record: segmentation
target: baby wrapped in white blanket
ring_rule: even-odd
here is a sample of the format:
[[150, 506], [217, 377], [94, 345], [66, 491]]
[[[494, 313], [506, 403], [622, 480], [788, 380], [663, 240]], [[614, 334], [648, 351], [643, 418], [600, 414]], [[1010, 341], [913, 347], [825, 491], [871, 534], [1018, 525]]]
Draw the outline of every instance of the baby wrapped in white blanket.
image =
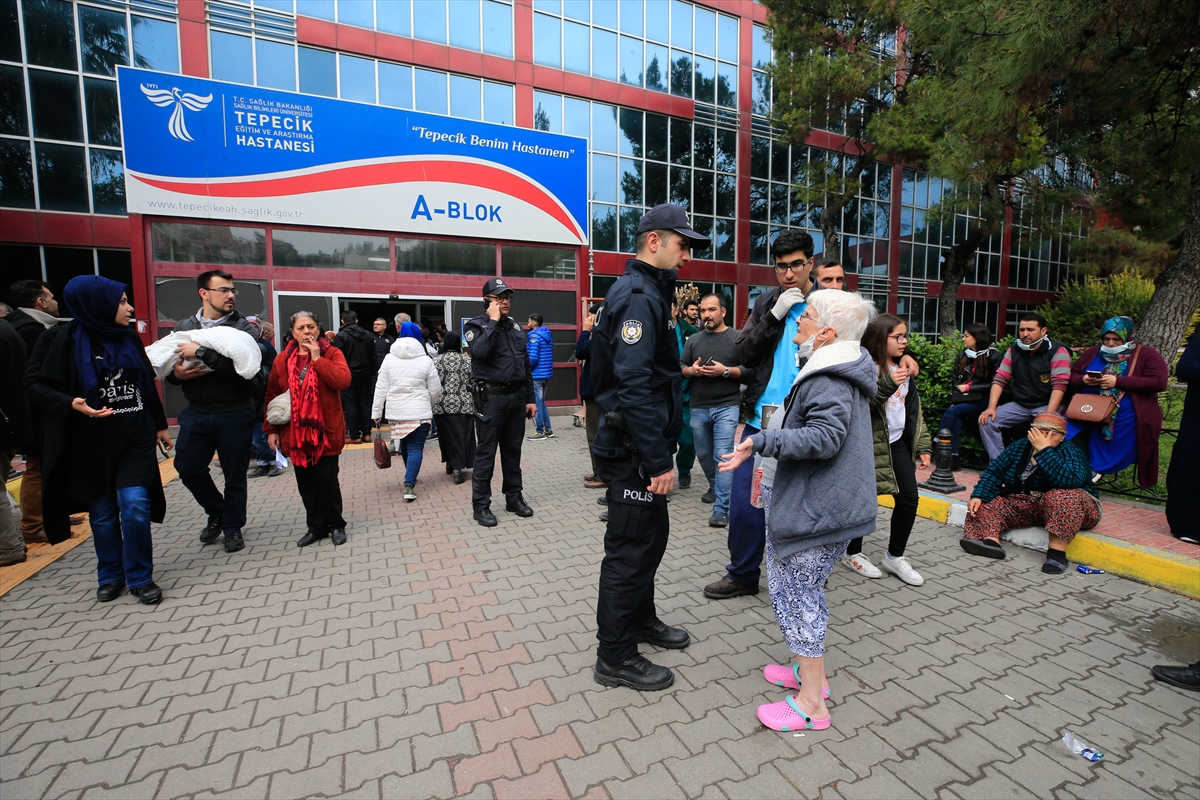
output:
[[[172, 333], [146, 347], [146, 354], [154, 369], [157, 378], [163, 379], [172, 372], [179, 357], [178, 348], [181, 343], [193, 342], [231, 359], [238, 375], [247, 380], [253, 379], [260, 370], [262, 354], [258, 344], [251, 335], [230, 326], [218, 326], [206, 329]], [[185, 364], [202, 364], [198, 359], [185, 359]]]

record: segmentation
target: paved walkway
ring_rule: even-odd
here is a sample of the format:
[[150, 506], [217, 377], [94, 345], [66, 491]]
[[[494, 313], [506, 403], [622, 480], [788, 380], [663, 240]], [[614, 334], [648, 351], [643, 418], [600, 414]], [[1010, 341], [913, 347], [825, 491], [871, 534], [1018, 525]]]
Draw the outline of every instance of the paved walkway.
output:
[[[583, 431], [564, 426], [556, 440], [526, 443], [527, 498], [538, 514], [527, 522], [498, 510], [501, 526], [483, 530], [469, 519], [469, 485], [453, 486], [431, 447], [415, 504], [398, 502], [401, 472], [376, 470], [365, 447], [342, 459], [350, 542], [335, 550], [327, 541], [301, 551], [302, 513], [291, 475], [252, 481], [247, 550], [231, 555], [196, 542], [202, 515], [178, 480], [168, 485], [169, 517], [156, 531], [157, 578], [167, 597], [159, 607], [143, 607], [127, 595], [108, 605], [94, 603], [94, 552], [80, 546], [0, 598], [0, 796], [24, 797], [630, 797], [1200, 797], [1200, 697], [1151, 680], [1150, 665], [1200, 659], [1200, 607], [1192, 600], [1108, 575], [1044, 577], [1037, 555], [1016, 549], [1005, 563], [968, 559], [958, 549], [955, 529], [919, 519], [909, 555], [928, 580], [924, 587], [868, 580], [839, 567], [828, 582], [833, 729], [801, 735], [773, 733], [758, 725], [753, 708], [784, 696], [760, 677], [763, 664], [788, 658], [765, 594], [720, 602], [704, 600], [699, 588], [720, 575], [726, 558], [724, 532], [707, 527], [701, 477], [672, 501], [673, 537], [658, 577], [660, 616], [691, 631], [691, 648], [650, 654], [676, 670], [676, 685], [653, 695], [593, 683], [595, 591], [602, 537], [594, 491], [582, 489]], [[1107, 754], [1098, 765], [1073, 755], [1058, 741], [1067, 729]], [[881, 555], [883, 533], [867, 539], [867, 555]]]

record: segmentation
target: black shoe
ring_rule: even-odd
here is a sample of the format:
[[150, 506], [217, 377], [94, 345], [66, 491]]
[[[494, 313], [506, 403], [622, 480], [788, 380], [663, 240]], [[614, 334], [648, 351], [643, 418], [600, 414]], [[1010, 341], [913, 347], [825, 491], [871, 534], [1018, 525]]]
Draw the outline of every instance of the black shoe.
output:
[[669, 668], [653, 664], [642, 655], [638, 654], [615, 666], [609, 664], [598, 658], [593, 671], [595, 681], [602, 685], [611, 687], [624, 686], [640, 691], [656, 691], [668, 688], [674, 683], [674, 676]]
[[201, 533], [199, 539], [202, 544], [209, 544], [214, 542], [221, 534], [221, 516], [209, 516], [206, 526]]
[[606, 510], [599, 515], [599, 520], [606, 523], [609, 519], [609, 512]]
[[506, 511], [513, 513], [525, 518], [532, 517], [534, 513], [531, 507], [526, 504], [520, 494], [517, 499], [506, 503]]
[[484, 527], [494, 527], [498, 525], [497, 519], [488, 507], [487, 508], [474, 512], [474, 520]]
[[963, 550], [968, 553], [996, 559], [1002, 559], [1006, 558], [1006, 552], [1001, 545], [990, 540], [977, 540], [962, 538], [960, 541], [960, 545]]
[[691, 484], [691, 477], [690, 472], [682, 472], [679, 474], [678, 485], [681, 488], [688, 488]]
[[660, 620], [656, 618], [636, 628], [635, 635], [638, 641], [669, 649], [685, 649], [690, 643], [690, 635], [682, 629], [668, 626]]
[[1200, 691], [1200, 661], [1189, 666], [1179, 667], [1160, 665], [1153, 666], [1151, 671], [1153, 676], [1157, 679], [1177, 687], [1193, 691]]
[[464, 483], [467, 479], [465, 471], [461, 470], [457, 470], [453, 472], [454, 482], [456, 485]]
[[302, 548], [310, 545], [318, 541], [327, 537], [328, 533], [310, 528], [302, 538], [297, 542], [297, 546]]
[[710, 489], [701, 496], [700, 501], [706, 504], [714, 504], [716, 499], [715, 492], [714, 490]]
[[335, 528], [330, 531], [329, 536], [333, 544], [337, 546], [345, 544], [347, 540], [347, 535], [344, 528]]
[[247, 478], [257, 478], [269, 475], [270, 469], [270, 465], [256, 465], [248, 474]]
[[233, 531], [224, 533], [224, 548], [225, 552], [230, 553], [236, 552], [242, 550], [245, 546], [241, 531]]
[[154, 583], [152, 582], [142, 587], [130, 588], [130, 593], [139, 598], [140, 603], [148, 605], [154, 605], [160, 603], [163, 597], [162, 590]]
[[732, 580], [727, 575], [718, 581], [704, 587], [703, 594], [710, 599], [726, 599], [741, 596], [756, 595], [760, 592], [759, 587], [749, 587], [739, 584]]
[[609, 501], [608, 500], [607, 494], [597, 497], [597, 505], [607, 506]]
[[708, 523], [710, 527], [714, 527], [723, 528], [728, 526], [728, 516], [727, 512], [721, 512], [712, 514]]
[[96, 598], [98, 602], [110, 602], [114, 600], [122, 594], [125, 588], [125, 583], [112, 583], [99, 586], [96, 593]]
[[268, 472], [267, 477], [276, 477], [282, 474], [283, 470], [275, 465], [271, 465]]

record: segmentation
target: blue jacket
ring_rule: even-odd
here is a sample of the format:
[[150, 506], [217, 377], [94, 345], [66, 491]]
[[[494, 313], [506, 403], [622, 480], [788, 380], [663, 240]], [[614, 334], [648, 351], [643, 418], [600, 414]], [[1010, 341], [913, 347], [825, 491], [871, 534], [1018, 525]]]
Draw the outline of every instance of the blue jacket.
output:
[[543, 325], [528, 332], [527, 349], [532, 370], [532, 376], [534, 380], [549, 379], [553, 377], [553, 342], [550, 330]]

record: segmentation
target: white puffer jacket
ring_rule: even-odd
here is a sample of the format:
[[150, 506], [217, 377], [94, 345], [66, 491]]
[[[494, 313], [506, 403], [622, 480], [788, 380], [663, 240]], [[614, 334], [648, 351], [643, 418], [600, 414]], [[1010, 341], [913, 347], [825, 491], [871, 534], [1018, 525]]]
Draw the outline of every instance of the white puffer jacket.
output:
[[394, 342], [379, 369], [372, 408], [372, 420], [385, 418], [396, 421], [418, 421], [432, 418], [432, 407], [441, 396], [442, 386], [432, 360], [426, 353], [421, 343], [412, 338], [400, 338]]

